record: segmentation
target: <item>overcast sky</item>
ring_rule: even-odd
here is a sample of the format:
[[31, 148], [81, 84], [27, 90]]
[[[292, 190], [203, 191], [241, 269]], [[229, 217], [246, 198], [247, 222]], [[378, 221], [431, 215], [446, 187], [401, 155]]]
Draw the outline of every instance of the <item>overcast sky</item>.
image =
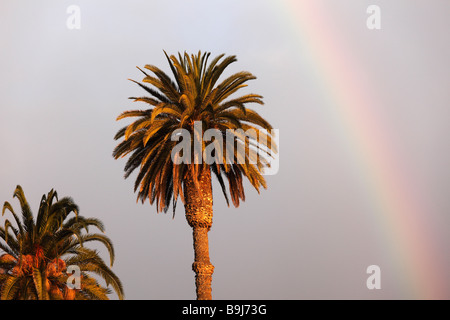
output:
[[[309, 6], [307, 1], [266, 0], [222, 1], [137, 1], [24, 1], [0, 0], [0, 201], [9, 201], [18, 209], [18, 201], [11, 199], [15, 186], [20, 183], [36, 215], [40, 197], [54, 187], [60, 196], [71, 196], [79, 206], [82, 215], [101, 218], [116, 249], [116, 260], [113, 269], [123, 282], [126, 299], [195, 299], [192, 235], [180, 203], [174, 220], [171, 214], [157, 214], [155, 206], [137, 204], [133, 188], [133, 175], [127, 180], [123, 179], [124, 159], [115, 161], [111, 155], [116, 143], [112, 137], [124, 124], [114, 120], [124, 110], [145, 107], [126, 99], [144, 92], [127, 78], [141, 80], [142, 74], [134, 67], [152, 64], [170, 72], [162, 50], [170, 53], [208, 51], [214, 56], [222, 53], [237, 55], [238, 60], [226, 73], [248, 70], [257, 76], [247, 90], [264, 96], [265, 105], [253, 107], [280, 130], [280, 169], [277, 175], [267, 176], [268, 188], [259, 195], [247, 182], [246, 201], [238, 209], [227, 206], [214, 180], [214, 224], [209, 234], [211, 262], [215, 265], [212, 286], [214, 299], [371, 299], [450, 298], [449, 216], [450, 204], [449, 146], [450, 58], [450, 1], [407, 1], [313, 0], [318, 6]], [[326, 86], [328, 66], [350, 66], [349, 73], [358, 74], [376, 103], [360, 104], [358, 111], [379, 115], [377, 119], [348, 129], [345, 116], [334, 115], [340, 102], [333, 98], [332, 88], [351, 88], [344, 73]], [[387, 175], [377, 184], [369, 172], [386, 172], [376, 166], [380, 161], [366, 157], [365, 167], [360, 165], [359, 150], [371, 145], [354, 143], [359, 127], [362, 135], [383, 136], [395, 156], [385, 157], [406, 174], [404, 180]], [[333, 40], [353, 57], [340, 57], [342, 64], [321, 60], [330, 54], [315, 55], [324, 35], [334, 35]], [[381, 30], [368, 30], [366, 8], [375, 3], [381, 8]], [[366, 268], [374, 264], [381, 268], [381, 290], [368, 290]], [[385, 207], [379, 206], [378, 194], [391, 185], [408, 187], [402, 197], [394, 192]], [[80, 7], [80, 29], [70, 30], [66, 24], [70, 4]], [[418, 213], [410, 214], [402, 206], [388, 205], [405, 202], [421, 205]], [[427, 263], [420, 267], [413, 264], [427, 258]], [[309, 15], [313, 18], [303, 22], [295, 20]], [[312, 21], [323, 21], [320, 31]], [[415, 250], [412, 240], [424, 246]]]

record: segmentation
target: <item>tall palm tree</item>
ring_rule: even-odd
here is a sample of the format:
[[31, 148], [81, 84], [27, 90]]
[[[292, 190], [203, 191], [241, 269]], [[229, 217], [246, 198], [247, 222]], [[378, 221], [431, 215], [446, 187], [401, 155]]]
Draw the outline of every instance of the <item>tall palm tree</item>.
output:
[[[0, 300], [21, 299], [36, 299], [41, 300], [54, 299], [79, 300], [88, 299], [108, 300], [108, 294], [113, 293], [109, 288], [110, 284], [120, 299], [123, 299], [123, 288], [120, 280], [100, 257], [98, 251], [88, 248], [84, 244], [93, 241], [102, 243], [109, 251], [111, 267], [114, 261], [114, 250], [111, 240], [103, 234], [95, 233], [89, 233], [89, 227], [94, 226], [104, 233], [104, 224], [96, 218], [86, 218], [78, 214], [79, 210], [77, 206], [69, 196], [58, 200], [57, 192], [52, 189], [47, 195], [43, 195], [40, 202], [37, 218], [35, 220], [22, 188], [18, 184], [13, 196], [19, 200], [22, 214], [22, 222], [9, 202], [5, 202], [2, 211], [3, 216], [7, 210], [11, 213], [15, 221], [15, 227], [9, 219], [5, 219], [4, 227], [0, 227], [0, 252], [4, 252], [0, 257]], [[102, 278], [106, 283], [107, 287], [103, 287], [94, 276]], [[73, 270], [80, 273], [72, 275]]]
[[[115, 159], [131, 154], [127, 161], [124, 170], [127, 179], [134, 170], [139, 170], [133, 190], [138, 192], [137, 200], [144, 203], [147, 198], [152, 205], [156, 200], [157, 211], [167, 211], [172, 201], [174, 215], [178, 196], [184, 204], [186, 218], [193, 231], [194, 261], [192, 268], [196, 275], [196, 287], [197, 299], [211, 299], [211, 282], [214, 268], [209, 259], [208, 232], [212, 226], [213, 206], [211, 171], [217, 179], [228, 205], [229, 201], [225, 180], [227, 178], [232, 202], [238, 208], [240, 200], [245, 200], [243, 177], [246, 177], [258, 192], [261, 186], [266, 188], [266, 182], [262, 175], [265, 167], [269, 166], [269, 158], [276, 150], [271, 133], [272, 126], [257, 113], [245, 106], [250, 103], [263, 104], [262, 96], [255, 94], [248, 94], [235, 98], [228, 98], [236, 91], [246, 86], [245, 82], [257, 78], [249, 72], [239, 72], [224, 79], [220, 84], [216, 84], [225, 69], [236, 60], [236, 56], [219, 55], [208, 64], [210, 53], [191, 55], [168, 56], [164, 51], [174, 79], [155, 66], [145, 65], [152, 75], [137, 67], [145, 75], [143, 82], [150, 86], [131, 80], [147, 92], [148, 96], [129, 98], [149, 104], [148, 109], [124, 111], [116, 120], [131, 117], [138, 118], [117, 132], [114, 140], [123, 139], [112, 152]], [[185, 149], [180, 152], [176, 152], [181, 129], [190, 134], [182, 137], [189, 146], [201, 146], [200, 150]], [[216, 129], [220, 135], [205, 141], [203, 134], [209, 129]], [[204, 154], [209, 152], [214, 161], [202, 161]]]

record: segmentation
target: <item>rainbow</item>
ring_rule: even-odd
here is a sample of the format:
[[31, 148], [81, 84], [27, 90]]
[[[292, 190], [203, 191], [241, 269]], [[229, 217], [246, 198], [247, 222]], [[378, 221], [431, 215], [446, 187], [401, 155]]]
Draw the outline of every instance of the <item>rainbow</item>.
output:
[[427, 222], [427, 205], [420, 197], [420, 182], [403, 164], [407, 162], [407, 158], [394, 148], [395, 131], [389, 127], [377, 110], [377, 96], [368, 78], [363, 75], [364, 67], [351, 49], [351, 44], [332, 25], [333, 19], [320, 1], [286, 0], [276, 3], [276, 10], [281, 10], [283, 20], [294, 33], [301, 51], [308, 54], [312, 72], [328, 101], [330, 116], [338, 127], [338, 131], [351, 146], [351, 152], [373, 205], [375, 227], [380, 228], [383, 235], [380, 244], [387, 248], [396, 268], [395, 273], [401, 284], [401, 299], [448, 299], [448, 270], [444, 270], [441, 258], [448, 250], [435, 244], [433, 230]]

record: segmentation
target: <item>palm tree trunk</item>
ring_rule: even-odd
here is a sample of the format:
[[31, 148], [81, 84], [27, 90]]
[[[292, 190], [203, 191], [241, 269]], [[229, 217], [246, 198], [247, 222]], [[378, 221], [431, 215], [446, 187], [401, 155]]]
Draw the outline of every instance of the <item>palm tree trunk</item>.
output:
[[213, 213], [212, 206], [212, 198], [211, 175], [210, 169], [208, 168], [202, 171], [198, 178], [198, 184], [195, 183], [191, 173], [189, 172], [186, 177], [184, 183], [185, 210], [187, 222], [193, 229], [194, 262], [192, 268], [195, 273], [196, 292], [198, 300], [212, 300], [211, 289], [211, 284], [214, 267], [210, 261], [209, 255], [208, 232], [212, 225], [212, 217]]

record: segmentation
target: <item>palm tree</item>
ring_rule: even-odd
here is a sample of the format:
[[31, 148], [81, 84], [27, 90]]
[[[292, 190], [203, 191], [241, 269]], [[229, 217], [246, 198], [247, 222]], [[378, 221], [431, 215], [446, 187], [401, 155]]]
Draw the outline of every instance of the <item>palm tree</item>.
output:
[[[196, 275], [196, 287], [197, 299], [211, 299], [211, 282], [214, 268], [209, 259], [208, 232], [212, 227], [213, 205], [211, 173], [217, 178], [228, 205], [229, 201], [225, 180], [227, 178], [232, 202], [238, 208], [240, 200], [245, 200], [243, 177], [246, 177], [258, 192], [261, 186], [266, 188], [266, 182], [262, 175], [265, 167], [269, 166], [268, 157], [273, 156], [272, 151], [276, 152], [276, 147], [272, 141], [272, 134], [265, 131], [272, 129], [271, 125], [256, 112], [245, 107], [250, 103], [263, 104], [262, 96], [255, 94], [247, 94], [233, 99], [228, 98], [238, 90], [246, 86], [245, 82], [257, 78], [248, 72], [239, 72], [228, 77], [219, 84], [215, 85], [225, 69], [236, 60], [236, 56], [219, 55], [208, 64], [209, 53], [190, 55], [169, 56], [164, 52], [173, 75], [174, 80], [154, 65], [145, 65], [145, 69], [152, 71], [152, 75], [137, 67], [145, 76], [142, 82], [149, 83], [152, 87], [132, 80], [151, 96], [129, 98], [150, 105], [148, 109], [124, 111], [116, 120], [131, 117], [138, 117], [135, 121], [118, 131], [114, 140], [123, 139], [112, 152], [115, 159], [131, 154], [127, 161], [124, 170], [127, 179], [134, 170], [139, 170], [134, 186], [134, 191], [138, 191], [137, 201], [144, 203], [147, 198], [152, 205], [156, 200], [157, 211], [167, 211], [172, 201], [174, 215], [178, 196], [184, 204], [186, 218], [193, 231], [194, 261], [192, 268]], [[180, 130], [190, 133], [188, 137], [183, 136], [190, 147], [200, 144], [200, 153], [189, 149], [176, 153], [177, 142], [180, 138]], [[217, 130], [221, 136], [216, 135], [212, 141], [204, 141], [203, 133], [210, 129]], [[214, 161], [207, 163], [201, 159], [209, 149]], [[178, 161], [182, 158], [189, 161]]]
[[[109, 251], [111, 267], [114, 260], [114, 250], [111, 240], [103, 234], [95, 233], [89, 233], [89, 227], [95, 227], [104, 233], [104, 224], [96, 218], [86, 218], [78, 214], [79, 210], [77, 206], [69, 196], [58, 200], [57, 192], [52, 189], [47, 195], [43, 195], [40, 202], [37, 218], [35, 220], [22, 188], [18, 184], [13, 196], [19, 200], [22, 214], [22, 222], [9, 202], [5, 202], [2, 211], [3, 216], [7, 210], [11, 213], [16, 223], [16, 228], [9, 219], [5, 219], [4, 227], [0, 227], [0, 252], [4, 252], [0, 257], [0, 300], [21, 299], [34, 299], [43, 300], [52, 299], [81, 300], [85, 299], [90, 300], [96, 299], [108, 300], [108, 294], [112, 293], [109, 287], [110, 284], [120, 299], [123, 299], [123, 288], [119, 279], [101, 258], [98, 251], [88, 248], [83, 244], [93, 241], [102, 243]], [[107, 287], [103, 287], [94, 276], [102, 278], [106, 283]], [[72, 275], [73, 270], [80, 271], [78, 275]]]

